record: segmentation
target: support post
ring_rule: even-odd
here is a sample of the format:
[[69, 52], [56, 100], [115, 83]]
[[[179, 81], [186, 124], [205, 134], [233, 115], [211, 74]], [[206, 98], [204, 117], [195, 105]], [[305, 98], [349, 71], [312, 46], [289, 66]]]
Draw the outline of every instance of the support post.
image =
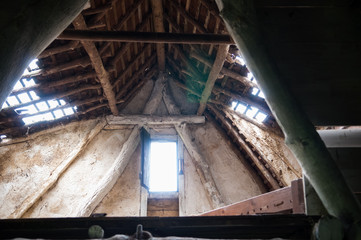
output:
[[341, 172], [327, 150], [324, 144], [312, 124], [282, 81], [276, 65], [273, 62], [266, 50], [257, 24], [256, 14], [254, 8], [254, 2], [250, 0], [235, 1], [229, 0], [215, 0], [225, 21], [228, 30], [237, 44], [246, 60], [248, 66], [255, 76], [261, 89], [266, 94], [266, 100], [279, 124], [285, 134], [286, 143], [295, 155], [300, 163], [306, 176], [307, 176], [329, 213], [343, 221], [346, 227], [354, 227], [353, 231], [361, 235], [360, 225], [361, 219], [361, 208], [360, 204], [352, 193]]
[[219, 45], [217, 55], [210, 72], [204, 89], [200, 100], [200, 104], [197, 113], [197, 115], [202, 115], [206, 108], [207, 101], [210, 96], [212, 92], [213, 87], [215, 83], [222, 68], [229, 49], [229, 45]]

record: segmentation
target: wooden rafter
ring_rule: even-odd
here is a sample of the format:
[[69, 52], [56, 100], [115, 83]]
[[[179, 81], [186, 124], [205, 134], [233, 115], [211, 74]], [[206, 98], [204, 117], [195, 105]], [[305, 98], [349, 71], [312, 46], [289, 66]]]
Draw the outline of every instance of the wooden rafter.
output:
[[[109, 107], [113, 115], [118, 115], [118, 110], [116, 104], [115, 94], [113, 90], [112, 86], [110, 82], [110, 76], [108, 72], [106, 70], [103, 64], [102, 60], [96, 47], [94, 43], [86, 41], [81, 41], [82, 44], [89, 56], [92, 64], [98, 77], [103, 89], [105, 95], [108, 101]], [[82, 15], [80, 14], [73, 22], [74, 28], [77, 29], [87, 29], [87, 26], [84, 19]]]
[[206, 108], [206, 105], [209, 98], [212, 92], [212, 90], [220, 72], [223, 67], [224, 62], [229, 50], [229, 45], [219, 45], [218, 51], [214, 62], [210, 72], [208, 76], [208, 78], [201, 96], [200, 103], [197, 113], [197, 115], [202, 115]]
[[256, 168], [260, 173], [262, 177], [265, 181], [270, 187], [270, 189], [275, 190], [280, 188], [280, 186], [284, 186], [285, 184], [280, 181], [279, 183], [277, 179], [275, 172], [271, 169], [269, 165], [264, 164], [259, 157], [259, 155], [255, 153], [255, 152], [246, 142], [240, 135], [238, 131], [234, 128], [230, 122], [226, 120], [222, 113], [221, 113], [214, 107], [208, 104], [208, 108], [213, 115], [222, 122], [222, 126], [227, 130], [225, 131], [230, 133], [237, 142], [237, 143], [244, 151], [250, 158], [252, 161], [251, 165], [255, 165]]
[[140, 32], [106, 31], [78, 30], [65, 30], [62, 34], [58, 36], [58, 39], [65, 40], [97, 41], [131, 42], [155, 43], [159, 44], [162, 43], [185, 44], [232, 44], [233, 42], [229, 35], [221, 34], [200, 34], [178, 33], [150, 32]]
[[[155, 32], [159, 32], [161, 33], [165, 31], [164, 28], [163, 11], [162, 0], [150, 0], [151, 4], [153, 16], [153, 21]], [[160, 71], [164, 71], [165, 69], [165, 49], [164, 44], [160, 43], [159, 42], [156, 46], [157, 50], [158, 66]]]
[[141, 125], [166, 125], [186, 123], [193, 124], [202, 124], [205, 122], [205, 118], [202, 116], [194, 116], [190, 115], [188, 116], [179, 115], [165, 116], [161, 116], [135, 115], [121, 115], [117, 116], [110, 116], [106, 117], [108, 124], [113, 125], [117, 124], [118, 125], [132, 125], [136, 124]]

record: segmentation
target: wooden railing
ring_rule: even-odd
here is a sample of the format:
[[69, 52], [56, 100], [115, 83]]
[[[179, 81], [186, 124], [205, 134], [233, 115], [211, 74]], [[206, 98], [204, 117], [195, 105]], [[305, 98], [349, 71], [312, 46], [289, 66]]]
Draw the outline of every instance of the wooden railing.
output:
[[305, 214], [305, 208], [303, 186], [302, 179], [299, 179], [292, 182], [290, 187], [287, 187], [267, 193], [236, 203], [217, 209], [201, 214], [201, 216], [219, 216], [242, 215], [253, 215], [257, 214], [278, 213], [284, 213]]

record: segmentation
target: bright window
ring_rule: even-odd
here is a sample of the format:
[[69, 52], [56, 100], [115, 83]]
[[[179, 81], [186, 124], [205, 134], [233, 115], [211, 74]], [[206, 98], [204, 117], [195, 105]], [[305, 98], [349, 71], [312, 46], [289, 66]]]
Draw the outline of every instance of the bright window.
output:
[[178, 168], [177, 153], [177, 142], [167, 141], [152, 140], [150, 144], [149, 171], [149, 192], [162, 192], [177, 191]]

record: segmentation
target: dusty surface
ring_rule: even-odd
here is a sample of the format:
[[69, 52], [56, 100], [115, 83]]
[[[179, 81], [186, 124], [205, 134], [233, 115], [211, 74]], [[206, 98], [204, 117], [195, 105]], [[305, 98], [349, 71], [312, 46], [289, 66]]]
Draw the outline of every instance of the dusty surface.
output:
[[184, 188], [185, 194], [183, 206], [184, 206], [184, 215], [198, 215], [204, 212], [208, 211], [212, 209], [198, 174], [190, 156], [187, 150], [184, 148]]
[[234, 116], [238, 125], [238, 128], [257, 150], [261, 155], [273, 168], [277, 174], [281, 176], [286, 184], [289, 186], [293, 180], [300, 178], [302, 175], [302, 170], [296, 159], [284, 142], [284, 139], [273, 133], [268, 131], [263, 130], [245, 120], [242, 119], [235, 114]]
[[138, 93], [126, 106], [122, 111], [121, 109], [121, 114], [138, 114], [142, 113], [143, 109], [151, 94], [153, 88], [154, 82], [155, 81], [150, 80], [148, 81], [147, 81]]
[[131, 159], [120, 178], [119, 178], [114, 186], [99, 204], [96, 208], [93, 213], [107, 213], [107, 216], [140, 216], [140, 182], [139, 178], [140, 166], [140, 145], [133, 154]]
[[15, 211], [17, 207], [21, 205], [24, 200], [35, 193], [44, 183], [54, 170], [71, 152], [78, 143], [87, 136], [90, 131], [96, 124], [95, 119], [90, 121], [80, 122], [68, 124], [66, 127], [44, 135], [38, 134], [36, 137], [25, 142], [0, 147], [0, 218], [6, 218]]
[[210, 123], [208, 122], [203, 126], [194, 126], [192, 131], [195, 138], [195, 141], [209, 165], [216, 185], [222, 197], [225, 204], [229, 204], [253, 197], [264, 193], [264, 187], [259, 185], [253, 174], [250, 173], [249, 168], [245, 162], [244, 159], [236, 155], [235, 153], [225, 141], [222, 134]]
[[103, 130], [98, 134], [83, 152], [60, 178], [55, 186], [46, 193], [42, 197], [23, 217], [73, 217], [78, 216], [79, 209], [85, 204], [82, 200], [91, 194], [96, 189], [97, 184], [110, 167], [119, 153], [123, 144], [130, 133], [130, 130], [121, 130], [105, 131]]

